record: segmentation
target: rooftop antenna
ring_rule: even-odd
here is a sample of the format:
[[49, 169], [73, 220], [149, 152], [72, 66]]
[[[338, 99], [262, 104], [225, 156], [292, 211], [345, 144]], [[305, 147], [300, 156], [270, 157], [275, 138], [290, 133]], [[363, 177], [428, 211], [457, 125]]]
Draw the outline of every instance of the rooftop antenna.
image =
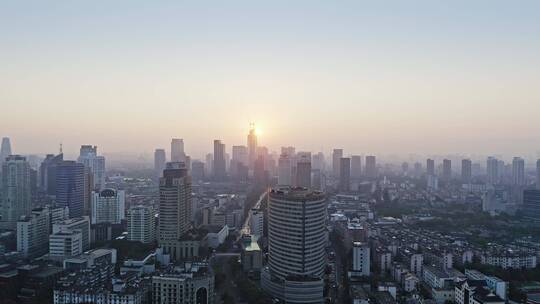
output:
[[59, 153], [62, 154], [63, 154], [63, 145], [64, 144], [60, 143], [59, 148]]

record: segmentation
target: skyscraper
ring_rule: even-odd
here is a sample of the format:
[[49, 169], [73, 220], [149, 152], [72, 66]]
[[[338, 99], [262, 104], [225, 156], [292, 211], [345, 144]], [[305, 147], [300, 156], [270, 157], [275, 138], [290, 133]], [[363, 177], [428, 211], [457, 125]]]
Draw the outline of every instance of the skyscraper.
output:
[[80, 163], [84, 164], [85, 167], [89, 168], [92, 173], [93, 177], [94, 185], [94, 189], [101, 189], [105, 187], [105, 176], [106, 178], [105, 169], [105, 157], [97, 155], [97, 146], [86, 145], [82, 145], [80, 149], [80, 155], [77, 161]]
[[443, 162], [443, 169], [442, 176], [445, 181], [449, 181], [452, 177], [452, 171], [451, 160], [449, 159], [444, 159]]
[[254, 163], [257, 158], [257, 144], [258, 146], [257, 139], [255, 126], [254, 124], [250, 124], [250, 128], [249, 133], [247, 137], [247, 145], [249, 157], [249, 164], [245, 164], [249, 166], [249, 168], [253, 168]]
[[68, 207], [69, 209], [70, 218], [83, 216], [84, 212], [85, 180], [85, 167], [83, 164], [72, 161], [62, 161], [57, 165], [56, 178], [56, 205], [60, 207]]
[[225, 148], [225, 144], [222, 143], [221, 140], [214, 140], [213, 167], [213, 174], [215, 179], [221, 181], [225, 179], [226, 177], [226, 171]]
[[174, 137], [171, 141], [171, 162], [184, 162], [185, 160], [184, 144], [183, 139], [175, 138]]
[[318, 153], [313, 155], [312, 158], [312, 168], [313, 170], [317, 170], [324, 171], [325, 169], [325, 160], [324, 155], [322, 152], [318, 152]]
[[166, 153], [164, 149], [155, 149], [154, 156], [154, 166], [155, 176], [159, 178], [161, 175], [166, 166]]
[[12, 154], [10, 139], [8, 137], [4, 137], [3, 139], [2, 137], [2, 142], [0, 148], [0, 166], [10, 154], [11, 156]]
[[350, 165], [351, 176], [353, 179], [357, 179], [361, 178], [362, 171], [362, 167], [361, 156], [357, 155], [352, 155], [351, 158], [351, 167]]
[[245, 167], [247, 168], [250, 164], [250, 158], [249, 160], [250, 155], [248, 152], [248, 147], [244, 146], [232, 146], [232, 157], [230, 167], [230, 174], [235, 178], [239, 178]]
[[40, 208], [32, 210], [30, 215], [23, 216], [17, 223], [17, 251], [21, 252], [26, 257], [32, 258], [41, 256], [47, 253], [49, 248], [48, 240], [49, 242], [50, 218], [50, 214], [48, 209], [44, 208]]
[[349, 158], [341, 158], [340, 161], [340, 171], [339, 186], [339, 190], [345, 192], [346, 192], [350, 191], [350, 187], [351, 165], [351, 159]]
[[492, 157], [488, 157], [486, 166], [487, 168], [487, 182], [490, 184], [497, 184], [499, 180], [498, 165], [498, 161], [496, 158]]
[[101, 223], [120, 224], [125, 218], [125, 193], [123, 190], [105, 189], [98, 192], [92, 192], [92, 201], [91, 224], [97, 224]]
[[39, 182], [40, 188], [44, 191], [49, 195], [56, 195], [56, 169], [57, 165], [63, 161], [63, 154], [61, 153], [57, 155], [48, 154], [42, 163], [41, 163], [39, 176], [40, 174]]
[[155, 214], [154, 210], [152, 206], [147, 206], [139, 205], [130, 208], [127, 213], [127, 224], [128, 240], [133, 241], [138, 241], [144, 243], [151, 243], [155, 241]]
[[376, 157], [374, 156], [366, 156], [365, 161], [365, 171], [366, 177], [370, 178], [374, 178], [377, 177]]
[[192, 209], [191, 186], [191, 178], [188, 174], [188, 170], [183, 163], [168, 163], [166, 168], [160, 181], [159, 191], [160, 195], [159, 206], [159, 215], [158, 240], [159, 246], [163, 248], [165, 253], [170, 254], [173, 261], [178, 259], [181, 255], [178, 245], [181, 236], [190, 229]]
[[514, 157], [512, 163], [512, 177], [513, 185], [517, 185], [522, 186], [526, 184], [525, 177], [525, 163], [523, 158], [519, 157]]
[[428, 176], [432, 176], [435, 175], [435, 161], [432, 159], [427, 159], [426, 164], [426, 171]]
[[326, 263], [325, 250], [325, 233], [326, 199], [324, 193], [298, 188], [283, 187], [272, 189], [269, 194], [268, 211], [268, 233], [269, 255], [268, 268], [264, 269], [261, 275], [261, 285], [270, 294], [288, 303], [322, 303], [324, 285], [323, 276]]
[[335, 149], [333, 150], [332, 159], [332, 169], [333, 175], [336, 179], [337, 178], [340, 176], [340, 160], [343, 156], [343, 149]]
[[461, 172], [461, 176], [462, 182], [467, 183], [468, 183], [471, 181], [472, 173], [472, 161], [469, 159], [463, 159], [462, 161]]
[[358, 242], [354, 242], [352, 250], [353, 254], [352, 268], [351, 275], [354, 276], [368, 276], [371, 274], [370, 269], [370, 249], [367, 243]]
[[2, 164], [2, 175], [1, 188], [2, 190], [0, 204], [0, 227], [7, 229], [16, 229], [17, 222], [21, 216], [29, 215], [31, 210], [32, 202], [30, 173], [31, 169], [25, 157], [17, 155], [9, 155]]
[[296, 185], [300, 187], [311, 188], [311, 153], [307, 152], [299, 152], [297, 161], [296, 180]]
[[292, 165], [292, 161], [289, 155], [287, 154], [281, 154], [278, 161], [278, 185], [287, 186], [292, 186], [293, 184]]

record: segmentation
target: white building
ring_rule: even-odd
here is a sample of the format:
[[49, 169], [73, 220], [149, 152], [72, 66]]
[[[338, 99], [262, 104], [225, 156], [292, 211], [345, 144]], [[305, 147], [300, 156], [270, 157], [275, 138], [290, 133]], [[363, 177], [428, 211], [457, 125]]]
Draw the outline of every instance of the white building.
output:
[[77, 256], [83, 253], [83, 246], [82, 248], [83, 240], [82, 233], [79, 231], [61, 231], [54, 233], [49, 236], [49, 254], [50, 258], [55, 259], [63, 259]]
[[359, 242], [354, 242], [352, 247], [353, 255], [353, 267], [351, 272], [350, 270], [349, 276], [368, 276], [371, 274], [370, 269], [370, 250], [369, 246], [365, 243]]
[[152, 206], [147, 206], [139, 205], [129, 208], [127, 215], [127, 224], [128, 240], [133, 241], [138, 241], [144, 243], [150, 243], [156, 240], [155, 232], [155, 214], [154, 210]]
[[250, 216], [250, 230], [251, 234], [259, 238], [263, 236], [264, 215], [264, 214], [261, 210], [255, 209], [251, 209], [253, 210], [250, 210], [251, 215]]
[[161, 273], [152, 277], [152, 284], [153, 288], [152, 297], [152, 303], [203, 303], [214, 304], [214, 277], [209, 271], [205, 270], [208, 266], [201, 263], [187, 263], [182, 267], [175, 267], [173, 271], [166, 273]]
[[206, 238], [206, 242], [208, 247], [215, 248], [224, 243], [229, 234], [229, 229], [227, 225], [223, 225], [225, 226], [207, 226], [204, 228], [208, 230], [208, 232]]
[[77, 161], [82, 164], [92, 172], [94, 184], [94, 189], [101, 189], [105, 187], [105, 176], [106, 178], [105, 169], [105, 157], [97, 155], [97, 146], [83, 145], [80, 149], [80, 155]]
[[72, 231], [75, 232], [79, 231], [81, 233], [82, 241], [82, 250], [88, 250], [90, 247], [90, 220], [88, 216], [82, 216], [84, 217], [73, 218], [66, 220], [53, 224], [53, 228], [52, 233], [64, 232], [68, 232]]
[[23, 216], [17, 223], [17, 251], [21, 252], [26, 257], [38, 257], [47, 253], [48, 251], [48, 247], [50, 224], [50, 215], [47, 208], [41, 208], [39, 209], [34, 209], [29, 216]]
[[91, 213], [91, 223], [94, 224], [102, 223], [119, 224], [125, 219], [125, 194], [123, 190], [104, 189], [104, 190], [97, 192], [92, 192]]

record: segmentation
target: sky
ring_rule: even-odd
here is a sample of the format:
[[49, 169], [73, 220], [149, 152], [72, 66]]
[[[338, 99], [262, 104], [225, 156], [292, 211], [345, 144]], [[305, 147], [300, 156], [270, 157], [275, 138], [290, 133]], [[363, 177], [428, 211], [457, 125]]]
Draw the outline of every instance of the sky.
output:
[[9, 136], [16, 153], [52, 153], [62, 143], [65, 151], [75, 153], [81, 144], [96, 144], [102, 152], [148, 153], [159, 147], [168, 149], [171, 137], [184, 138], [187, 153], [199, 157], [212, 150], [212, 139], [222, 139], [228, 147], [245, 143], [249, 122], [255, 122], [262, 132], [260, 142], [275, 151], [284, 145], [295, 145], [299, 150], [328, 151], [334, 147], [344, 148], [346, 153], [451, 153], [522, 154], [540, 152], [540, 1], [436, 1], [128, 1], [0, 1], [0, 136]]

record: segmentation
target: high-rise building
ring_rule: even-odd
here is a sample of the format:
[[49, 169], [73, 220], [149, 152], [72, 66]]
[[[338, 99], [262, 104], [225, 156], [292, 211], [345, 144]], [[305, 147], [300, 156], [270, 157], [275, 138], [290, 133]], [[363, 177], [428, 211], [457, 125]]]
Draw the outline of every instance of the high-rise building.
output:
[[538, 159], [536, 163], [536, 183], [537, 189], [540, 189], [540, 159]]
[[93, 177], [94, 185], [94, 189], [101, 189], [105, 187], [106, 168], [105, 167], [105, 157], [97, 155], [97, 146], [86, 145], [82, 145], [80, 149], [80, 155], [77, 161], [85, 166], [91, 170]]
[[534, 189], [528, 189], [523, 191], [523, 213], [525, 216], [535, 220], [536, 221], [540, 221], [540, 190]]
[[78, 256], [84, 252], [83, 246], [82, 235], [81, 231], [77, 230], [68, 230], [64, 231], [59, 231], [54, 233], [49, 236], [49, 258], [61, 260], [72, 257]]
[[463, 159], [462, 161], [461, 172], [461, 176], [462, 182], [467, 183], [468, 183], [471, 181], [472, 175], [472, 161], [469, 159]]
[[431, 175], [435, 175], [435, 161], [432, 159], [427, 159], [426, 164], [426, 171], [428, 176]]
[[188, 174], [188, 171], [183, 163], [169, 163], [163, 173], [163, 177], [160, 179], [159, 194], [160, 192], [159, 209], [158, 207], [159, 215], [158, 238], [159, 246], [163, 248], [164, 253], [171, 255], [172, 260], [177, 260], [181, 255], [180, 251], [178, 247], [180, 237], [190, 229], [191, 223], [192, 206], [191, 189], [191, 178]]
[[420, 162], [415, 162], [414, 167], [414, 173], [415, 177], [420, 177], [422, 174], [422, 166]]
[[12, 155], [12, 152], [10, 140], [8, 137], [4, 137], [3, 136], [2, 141], [0, 148], [0, 166], [5, 161], [8, 156]]
[[183, 139], [175, 138], [174, 137], [171, 141], [171, 162], [184, 162], [185, 160], [184, 144]]
[[499, 171], [498, 165], [498, 161], [496, 158], [492, 157], [488, 157], [487, 162], [487, 182], [490, 184], [497, 184], [499, 181], [499, 175], [498, 171]]
[[26, 258], [33, 258], [41, 256], [47, 253], [49, 245], [48, 243], [49, 239], [50, 223], [50, 214], [48, 209], [44, 208], [40, 208], [32, 210], [30, 215], [22, 216], [17, 223], [17, 251], [22, 253]]
[[376, 161], [376, 157], [374, 156], [366, 156], [365, 161], [365, 171], [366, 177], [370, 178], [374, 178], [377, 177], [378, 173], [377, 172]]
[[512, 180], [514, 185], [517, 185], [522, 186], [526, 184], [525, 175], [525, 163], [523, 158], [519, 157], [514, 157], [512, 163]]
[[352, 250], [353, 258], [352, 271], [350, 272], [350, 276], [368, 276], [371, 274], [370, 269], [370, 249], [367, 243], [358, 242], [354, 242]]
[[2, 187], [0, 203], [0, 228], [16, 230], [17, 222], [20, 217], [25, 215], [29, 215], [31, 210], [32, 204], [31, 179], [31, 169], [25, 157], [17, 155], [9, 155], [2, 164], [2, 178], [1, 183]]
[[154, 156], [154, 168], [155, 176], [159, 178], [161, 175], [166, 166], [166, 153], [164, 149], [155, 149]]
[[343, 149], [334, 149], [332, 155], [332, 169], [333, 175], [336, 179], [337, 178], [340, 176], [340, 160], [343, 156]]
[[250, 212], [250, 234], [255, 236], [259, 238], [263, 236], [264, 220], [264, 212], [258, 209], [251, 209]]
[[155, 214], [154, 210], [152, 206], [148, 206], [138, 205], [130, 208], [127, 213], [127, 226], [128, 240], [133, 241], [138, 241], [144, 243], [150, 243], [154, 242], [156, 238], [155, 233]]
[[340, 161], [340, 171], [339, 186], [339, 190], [345, 192], [346, 192], [350, 191], [350, 187], [351, 167], [351, 159], [349, 158], [341, 158]]
[[90, 237], [90, 218], [87, 216], [81, 216], [83, 217], [72, 218], [59, 222], [53, 224], [53, 234], [63, 232], [67, 232], [71, 231], [76, 232], [81, 232], [81, 238], [82, 250], [88, 250], [90, 247], [91, 238]]
[[281, 154], [278, 161], [278, 185], [288, 186], [292, 186], [293, 184], [292, 165], [292, 161], [290, 156], [286, 154]]
[[298, 152], [297, 157], [296, 181], [296, 186], [307, 188], [311, 188], [311, 152]]
[[[248, 159], [249, 163], [245, 163], [249, 168], [253, 168], [254, 163], [257, 158], [257, 144], [258, 146], [256, 131], [254, 124], [250, 124], [250, 129], [247, 138]], [[233, 154], [233, 158], [234, 160], [234, 156]], [[233, 153], [234, 155], [234, 150]]]
[[120, 224], [125, 218], [125, 194], [123, 190], [105, 189], [98, 192], [92, 192], [92, 201], [91, 224], [97, 224], [101, 223]]
[[351, 176], [353, 179], [357, 179], [361, 178], [362, 170], [362, 165], [361, 156], [357, 155], [352, 155], [351, 158], [351, 164], [350, 168]]
[[49, 195], [56, 195], [56, 169], [57, 165], [63, 161], [63, 154], [61, 153], [57, 155], [48, 154], [40, 166], [40, 172], [39, 185], [41, 189]]
[[56, 174], [56, 205], [62, 207], [68, 206], [70, 217], [78, 217], [83, 216], [84, 212], [85, 180], [85, 167], [83, 164], [72, 161], [62, 161], [57, 165]]
[[248, 147], [244, 146], [232, 146], [232, 157], [230, 166], [230, 170], [231, 176], [237, 179], [242, 171], [244, 167], [252, 166], [249, 159], [250, 155], [248, 152]]
[[313, 155], [312, 158], [312, 168], [313, 170], [317, 170], [324, 171], [326, 166], [325, 165], [325, 160], [324, 155], [322, 152], [318, 152], [318, 153]]
[[202, 161], [196, 160], [192, 162], [191, 168], [191, 172], [192, 180], [195, 181], [200, 181], [204, 180], [205, 176], [205, 165]]
[[268, 240], [269, 256], [268, 267], [263, 270], [261, 277], [261, 286], [274, 297], [278, 298], [287, 303], [323, 303], [323, 293], [324, 285], [323, 276], [326, 263], [325, 248], [325, 235], [326, 199], [324, 193], [300, 188], [283, 187], [272, 189], [269, 194], [268, 211]]
[[226, 171], [225, 148], [225, 144], [222, 143], [221, 140], [214, 140], [213, 167], [212, 165], [213, 171], [213, 175], [216, 180], [224, 180], [226, 177]]
[[452, 177], [452, 171], [451, 160], [449, 159], [444, 159], [443, 162], [443, 167], [442, 176], [445, 181], [449, 181]]

